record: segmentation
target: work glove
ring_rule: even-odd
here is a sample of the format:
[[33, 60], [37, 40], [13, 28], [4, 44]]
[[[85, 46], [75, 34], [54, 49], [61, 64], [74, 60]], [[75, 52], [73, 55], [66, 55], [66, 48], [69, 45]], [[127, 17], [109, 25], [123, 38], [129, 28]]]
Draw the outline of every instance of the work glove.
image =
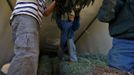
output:
[[73, 7], [74, 13], [75, 11], [75, 16], [79, 16], [80, 12], [82, 8], [82, 7], [77, 5], [74, 9]]

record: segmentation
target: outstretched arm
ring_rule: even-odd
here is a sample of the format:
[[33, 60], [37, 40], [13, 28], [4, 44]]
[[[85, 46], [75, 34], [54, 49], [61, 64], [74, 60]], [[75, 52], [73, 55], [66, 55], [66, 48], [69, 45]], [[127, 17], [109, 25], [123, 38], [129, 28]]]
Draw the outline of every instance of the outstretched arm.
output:
[[78, 6], [79, 7], [76, 7], [73, 9], [75, 13], [75, 16], [74, 21], [72, 27], [73, 31], [76, 31], [80, 26], [80, 14], [82, 7]]
[[56, 22], [59, 28], [62, 30], [62, 24], [61, 15], [57, 13], [56, 14]]
[[52, 1], [52, 3], [47, 7], [45, 13], [44, 11], [44, 16], [49, 16], [54, 9], [55, 8], [55, 4], [56, 2], [54, 1], [56, 0]]
[[72, 27], [73, 31], [77, 31], [75, 30], [79, 29], [80, 25], [80, 16], [76, 16], [73, 23]]

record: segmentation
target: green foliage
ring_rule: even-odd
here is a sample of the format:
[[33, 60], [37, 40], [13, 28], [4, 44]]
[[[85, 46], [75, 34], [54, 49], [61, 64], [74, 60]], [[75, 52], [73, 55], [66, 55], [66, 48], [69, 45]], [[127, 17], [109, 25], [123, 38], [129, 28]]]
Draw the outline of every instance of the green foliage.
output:
[[52, 68], [51, 59], [48, 58], [50, 57], [44, 56], [40, 58], [38, 71], [38, 75], [52, 75]]
[[39, 66], [38, 71], [38, 75], [59, 75], [59, 67], [60, 61], [57, 57], [55, 58], [51, 58], [46, 56], [42, 56], [39, 60]]
[[[77, 62], [71, 62], [63, 61], [60, 66], [60, 70], [62, 70], [59, 72], [63, 73], [60, 75], [92, 75], [93, 71], [94, 73], [95, 71], [96, 66], [100, 66], [104, 68], [108, 67], [107, 66], [107, 63], [106, 56], [105, 56], [101, 54], [98, 54], [94, 53], [96, 54], [90, 53], [80, 53], [82, 54], [78, 54], [79, 61]], [[99, 75], [101, 74], [97, 74], [95, 75]]]
[[51, 75], [59, 75], [59, 70], [60, 60], [56, 57], [57, 58], [52, 58], [52, 66], [53, 74]]
[[73, 8], [77, 7], [75, 6], [80, 6], [82, 8], [86, 7], [84, 6], [89, 6], [92, 1], [92, 5], [94, 2], [94, 0], [56, 0], [56, 10], [58, 10], [61, 14], [65, 14], [67, 12], [71, 12], [69, 11], [73, 10]]
[[101, 54], [93, 53], [95, 54], [91, 53], [82, 53], [78, 54], [78, 62], [72, 62], [68, 61], [68, 58], [70, 57], [66, 56], [65, 55], [64, 61], [60, 61], [57, 57], [53, 58], [50, 58], [46, 56], [41, 57], [40, 60], [39, 64], [38, 75], [92, 75], [92, 73], [95, 73], [95, 75], [101, 75], [97, 72], [99, 71], [96, 71], [96, 66], [99, 66], [103, 68], [107, 68], [107, 65], [106, 56], [105, 56]]
[[79, 61], [77, 62], [71, 62], [65, 61], [61, 62], [60, 67], [60, 75], [90, 75], [91, 73], [90, 69], [91, 71], [91, 61], [87, 60], [88, 59], [80, 58], [79, 56]]
[[93, 4], [95, 0], [56, 0], [56, 10], [54, 11], [52, 15], [52, 19], [55, 19], [56, 17], [56, 13], [59, 13], [64, 16], [65, 14], [70, 12], [76, 8], [77, 6], [81, 7], [79, 8], [82, 9], [87, 6], [88, 6], [92, 3]]
[[91, 53], [88, 52], [84, 53], [80, 53], [78, 56], [89, 59], [90, 60], [99, 60], [105, 62], [107, 62], [106, 56], [102, 54], [96, 53]]
[[79, 55], [79, 56], [87, 59], [91, 61], [92, 65], [93, 66], [100, 65], [104, 67], [107, 67], [107, 60], [105, 55], [97, 53], [82, 53], [80, 54]]

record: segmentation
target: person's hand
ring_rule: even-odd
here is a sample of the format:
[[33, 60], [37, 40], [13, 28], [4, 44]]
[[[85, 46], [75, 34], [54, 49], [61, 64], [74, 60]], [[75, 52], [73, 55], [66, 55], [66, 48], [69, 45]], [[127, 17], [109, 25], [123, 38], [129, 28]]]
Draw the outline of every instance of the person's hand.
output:
[[82, 8], [82, 7], [77, 5], [73, 10], [74, 10], [76, 16], [79, 16], [80, 12]]

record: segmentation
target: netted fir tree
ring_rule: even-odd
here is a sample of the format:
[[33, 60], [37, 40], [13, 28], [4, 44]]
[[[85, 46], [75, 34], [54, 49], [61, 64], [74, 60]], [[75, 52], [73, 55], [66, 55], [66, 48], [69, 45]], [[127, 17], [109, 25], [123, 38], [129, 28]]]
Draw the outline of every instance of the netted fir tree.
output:
[[52, 18], [55, 19], [56, 17], [56, 13], [58, 13], [62, 15], [66, 15], [64, 14], [71, 12], [73, 10], [78, 9], [76, 8], [84, 9], [87, 5], [87, 8], [90, 4], [94, 5], [93, 4], [95, 0], [56, 0], [56, 8], [52, 15]]

